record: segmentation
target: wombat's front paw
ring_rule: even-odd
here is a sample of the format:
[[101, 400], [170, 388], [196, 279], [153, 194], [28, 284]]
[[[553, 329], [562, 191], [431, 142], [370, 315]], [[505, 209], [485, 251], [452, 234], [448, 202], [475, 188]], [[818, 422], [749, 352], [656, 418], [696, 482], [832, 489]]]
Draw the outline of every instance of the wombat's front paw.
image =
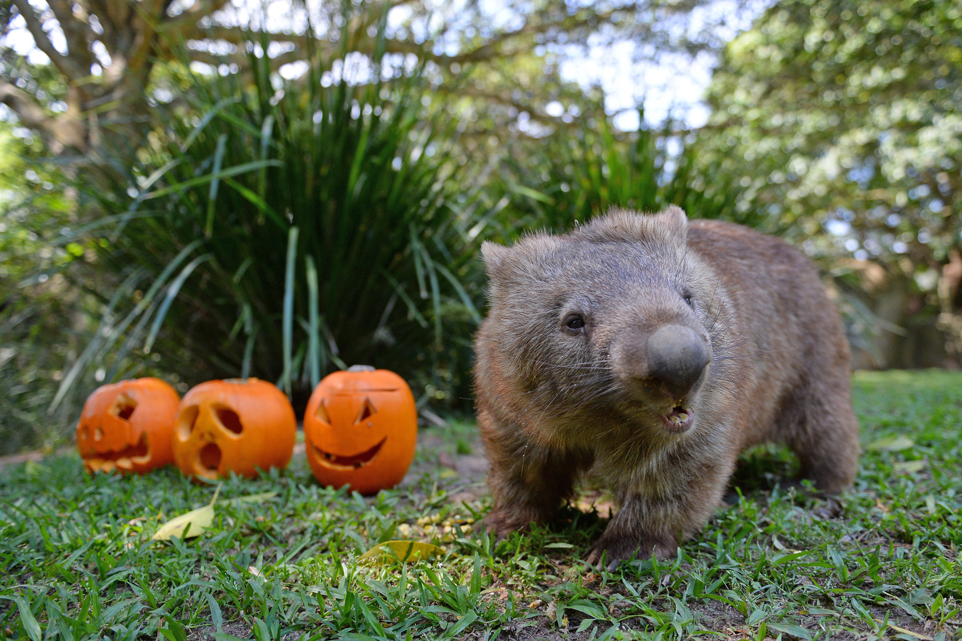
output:
[[500, 509], [492, 510], [484, 520], [484, 530], [499, 541], [504, 539], [513, 532], [527, 529], [531, 523], [539, 521], [539, 515], [523, 509]]
[[674, 555], [676, 551], [676, 541], [662, 540], [651, 537], [638, 538], [630, 535], [610, 535], [606, 533], [589, 549], [585, 561], [590, 565], [598, 569], [613, 571], [624, 561], [635, 559], [649, 559], [653, 554], [658, 558], [665, 558]]

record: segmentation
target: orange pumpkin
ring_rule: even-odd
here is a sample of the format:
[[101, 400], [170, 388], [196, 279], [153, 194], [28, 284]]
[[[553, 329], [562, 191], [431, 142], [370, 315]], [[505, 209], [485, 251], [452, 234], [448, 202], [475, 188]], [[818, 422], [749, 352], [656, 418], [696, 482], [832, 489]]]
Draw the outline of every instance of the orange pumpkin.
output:
[[401, 377], [391, 371], [379, 370], [366, 366], [355, 366], [345, 371], [332, 373], [320, 382], [310, 398], [304, 417], [304, 428], [308, 461], [315, 476], [321, 483], [335, 487], [346, 485], [363, 494], [371, 494], [396, 485], [403, 479], [413, 459], [417, 436], [417, 413], [414, 399], [409, 387]]
[[102, 386], [89, 396], [84, 405], [76, 433], [78, 449], [86, 470], [91, 474], [98, 471], [142, 474], [172, 462], [171, 437], [179, 403], [179, 395], [167, 382], [154, 378], [140, 378]]
[[228, 476], [230, 472], [249, 477], [257, 476], [259, 470], [286, 467], [291, 459], [295, 442], [297, 423], [294, 411], [286, 396], [273, 384], [254, 378], [242, 379], [208, 381], [193, 388], [183, 397], [177, 417], [173, 440], [174, 461], [185, 475], [210, 479]]

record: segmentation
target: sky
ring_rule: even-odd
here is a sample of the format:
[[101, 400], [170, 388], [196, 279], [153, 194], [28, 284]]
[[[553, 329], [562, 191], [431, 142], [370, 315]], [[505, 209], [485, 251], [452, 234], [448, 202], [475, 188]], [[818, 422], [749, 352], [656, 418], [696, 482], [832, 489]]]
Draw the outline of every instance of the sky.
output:
[[[611, 46], [593, 46], [586, 51], [570, 50], [561, 65], [562, 77], [587, 85], [599, 83], [607, 95], [607, 111], [616, 114], [615, 123], [622, 130], [635, 130], [640, 125], [636, 105], [644, 104], [645, 118], [649, 123], [662, 123], [668, 115], [694, 129], [706, 124], [710, 111], [703, 99], [711, 79], [716, 57], [703, 52], [694, 58], [683, 54], [661, 54], [655, 62], [644, 58], [634, 42], [621, 42]], [[715, 25], [715, 36], [725, 43], [750, 26], [763, 10], [773, 3], [769, 0], [716, 0], [707, 6], [693, 10], [689, 29], [694, 32], [708, 24]]]

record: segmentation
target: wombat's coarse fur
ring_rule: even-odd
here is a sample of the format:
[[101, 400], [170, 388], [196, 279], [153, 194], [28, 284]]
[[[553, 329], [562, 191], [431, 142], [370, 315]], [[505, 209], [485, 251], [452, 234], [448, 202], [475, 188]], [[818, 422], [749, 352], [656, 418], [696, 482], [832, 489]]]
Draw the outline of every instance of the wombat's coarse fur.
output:
[[799, 456], [804, 476], [826, 493], [849, 487], [857, 468], [858, 428], [850, 400], [850, 353], [840, 320], [810, 260], [785, 242], [734, 224], [708, 220], [689, 222], [681, 208], [671, 207], [656, 216], [618, 210], [564, 235], [533, 234], [509, 248], [485, 242], [482, 250], [490, 284], [490, 311], [477, 336], [475, 374], [480, 427], [490, 465], [489, 484], [495, 502], [485, 527], [501, 536], [535, 522], [546, 522], [572, 493], [577, 475], [589, 468], [611, 488], [621, 507], [587, 556], [592, 564], [674, 553], [679, 543], [702, 527], [718, 505], [741, 450], [764, 441], [784, 442]]

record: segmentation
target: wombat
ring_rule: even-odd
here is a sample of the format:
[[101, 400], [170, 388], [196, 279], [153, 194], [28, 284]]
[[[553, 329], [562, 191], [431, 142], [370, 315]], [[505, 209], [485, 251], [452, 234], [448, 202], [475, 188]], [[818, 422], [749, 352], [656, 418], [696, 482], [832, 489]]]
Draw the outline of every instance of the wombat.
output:
[[674, 555], [678, 545], [701, 528], [719, 503], [741, 450], [764, 441], [784, 442], [799, 456], [803, 475], [824, 492], [838, 492], [851, 484], [857, 468], [858, 428], [850, 398], [850, 353], [840, 319], [809, 259], [785, 242], [735, 224], [708, 220], [689, 221], [681, 209], [673, 206], [654, 216], [616, 210], [562, 236], [535, 233], [508, 247], [485, 242], [482, 252], [489, 281], [490, 310], [477, 335], [475, 377], [479, 424], [490, 466], [488, 483], [495, 502], [485, 527], [499, 536], [548, 520], [571, 494], [578, 475], [589, 469], [608, 485], [621, 506], [587, 556], [587, 562], [612, 568], [624, 559]]

